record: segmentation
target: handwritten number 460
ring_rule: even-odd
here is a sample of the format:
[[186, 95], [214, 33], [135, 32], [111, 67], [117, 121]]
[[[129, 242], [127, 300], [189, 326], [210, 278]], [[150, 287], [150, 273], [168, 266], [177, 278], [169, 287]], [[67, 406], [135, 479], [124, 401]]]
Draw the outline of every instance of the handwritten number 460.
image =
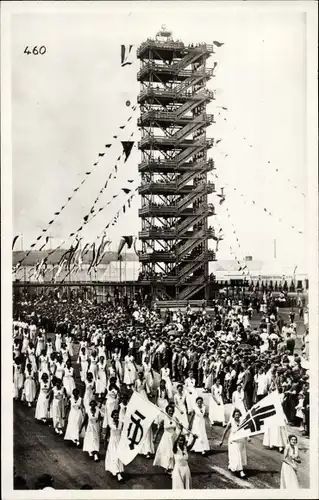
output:
[[46, 52], [46, 48], [45, 46], [41, 46], [39, 49], [37, 46], [34, 47], [30, 50], [28, 46], [27, 45], [24, 51], [24, 54], [31, 55], [44, 55]]

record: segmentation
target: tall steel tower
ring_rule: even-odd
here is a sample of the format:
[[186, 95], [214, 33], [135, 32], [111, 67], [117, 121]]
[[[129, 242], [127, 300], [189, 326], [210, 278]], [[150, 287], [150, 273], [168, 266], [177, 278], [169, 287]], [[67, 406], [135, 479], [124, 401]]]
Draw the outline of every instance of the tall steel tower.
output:
[[157, 299], [177, 301], [208, 299], [210, 281], [208, 267], [209, 261], [215, 260], [215, 253], [208, 249], [208, 240], [215, 237], [214, 229], [208, 225], [208, 217], [215, 215], [214, 207], [208, 200], [208, 195], [215, 190], [214, 184], [207, 182], [207, 173], [215, 168], [213, 160], [206, 157], [215, 140], [206, 138], [206, 128], [214, 122], [214, 116], [206, 113], [206, 106], [214, 97], [213, 92], [206, 89], [206, 83], [213, 76], [213, 69], [206, 68], [206, 61], [214, 51], [213, 46], [205, 44], [189, 45], [173, 40], [171, 33], [163, 27], [154, 39], [148, 39], [137, 49], [137, 56], [140, 60], [140, 70], [137, 77], [141, 85], [138, 101], [141, 113], [138, 122], [141, 133], [141, 140], [138, 145], [141, 152], [141, 161], [139, 165], [141, 205], [139, 212], [142, 222], [139, 238], [142, 242], [142, 250], [139, 255], [142, 268], [140, 279], [149, 283]]

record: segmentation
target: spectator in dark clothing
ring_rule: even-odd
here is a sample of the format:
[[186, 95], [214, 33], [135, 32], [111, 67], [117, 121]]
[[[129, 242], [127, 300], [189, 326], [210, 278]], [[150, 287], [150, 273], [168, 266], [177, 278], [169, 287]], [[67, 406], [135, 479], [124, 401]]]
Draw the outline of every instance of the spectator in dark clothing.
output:
[[287, 336], [286, 346], [287, 350], [289, 350], [290, 355], [293, 355], [294, 353], [295, 343], [295, 339], [292, 338], [290, 333], [288, 331]]
[[252, 407], [253, 403], [253, 395], [254, 389], [253, 376], [249, 367], [245, 366], [244, 365], [245, 371], [242, 382], [244, 394], [244, 403], [247, 410], [248, 410]]
[[305, 394], [304, 401], [303, 405], [305, 418], [304, 429], [303, 435], [307, 437], [309, 437], [310, 433], [310, 408], [309, 391], [309, 387]]

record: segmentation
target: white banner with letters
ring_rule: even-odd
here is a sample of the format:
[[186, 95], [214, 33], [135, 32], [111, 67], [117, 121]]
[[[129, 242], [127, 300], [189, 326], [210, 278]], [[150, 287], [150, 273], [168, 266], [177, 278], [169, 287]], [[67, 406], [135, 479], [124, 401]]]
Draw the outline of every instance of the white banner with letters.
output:
[[118, 448], [118, 459], [125, 465], [129, 464], [136, 456], [141, 448], [144, 440], [151, 425], [160, 412], [159, 408], [152, 403], [145, 400], [136, 392], [134, 392], [128, 404], [124, 420], [123, 428]]
[[235, 441], [262, 433], [264, 433], [267, 427], [278, 426], [286, 426], [286, 420], [278, 392], [274, 391], [255, 404], [247, 413], [242, 421], [233, 437], [234, 442]]

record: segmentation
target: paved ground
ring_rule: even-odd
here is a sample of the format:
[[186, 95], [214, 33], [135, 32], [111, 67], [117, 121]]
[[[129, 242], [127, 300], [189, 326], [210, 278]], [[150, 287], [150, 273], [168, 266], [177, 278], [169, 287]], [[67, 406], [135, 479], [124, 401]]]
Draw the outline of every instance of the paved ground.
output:
[[[95, 489], [171, 489], [171, 480], [161, 468], [153, 467], [152, 460], [139, 456], [125, 468], [125, 480], [124, 484], [118, 484], [104, 468], [104, 458], [105, 454], [103, 450], [100, 463], [95, 463], [84, 453], [55, 434], [52, 428], [36, 422], [34, 418], [34, 408], [29, 408], [20, 402], [14, 402], [14, 463], [16, 474], [23, 476], [26, 480], [29, 488], [33, 488], [37, 477], [45, 472], [51, 474], [55, 480], [55, 489], [80, 489], [83, 484], [89, 484]], [[279, 452], [262, 447], [262, 440], [260, 436], [253, 438], [247, 446], [248, 464], [246, 471], [250, 481], [243, 481], [229, 472], [227, 468], [228, 457], [227, 450], [227, 443], [220, 449], [218, 445], [223, 431], [222, 427], [215, 426], [207, 429], [212, 451], [208, 457], [204, 457], [191, 453], [189, 462], [192, 475], [194, 489], [250, 489], [279, 488], [280, 474], [282, 456]], [[299, 472], [299, 481], [302, 488], [309, 488], [309, 440], [300, 437], [299, 446], [302, 463]], [[292, 429], [296, 434], [301, 435], [297, 429]]]

